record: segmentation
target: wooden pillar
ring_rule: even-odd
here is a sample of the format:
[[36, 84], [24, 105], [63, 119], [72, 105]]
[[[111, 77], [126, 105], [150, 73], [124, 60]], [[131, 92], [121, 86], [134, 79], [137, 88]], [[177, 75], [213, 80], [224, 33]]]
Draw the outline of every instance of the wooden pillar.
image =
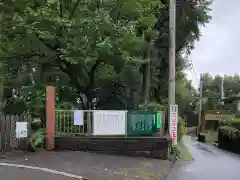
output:
[[50, 86], [49, 86], [47, 87], [46, 88], [46, 149], [49, 150], [53, 150], [55, 147], [55, 140], [54, 142], [55, 136], [55, 88]]

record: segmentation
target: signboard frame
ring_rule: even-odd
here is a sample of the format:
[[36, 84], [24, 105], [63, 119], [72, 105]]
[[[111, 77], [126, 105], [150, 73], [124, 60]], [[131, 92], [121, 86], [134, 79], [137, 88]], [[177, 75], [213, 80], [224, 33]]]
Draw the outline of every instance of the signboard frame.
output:
[[[152, 136], [157, 134], [157, 112], [149, 111], [140, 111], [134, 110], [132, 111], [128, 111], [127, 116], [127, 136]], [[153, 117], [152, 122], [152, 126], [150, 131], [145, 129], [139, 130], [133, 130], [133, 124], [131, 116], [133, 115], [137, 116], [152, 115]], [[142, 128], [146, 128], [147, 123], [145, 119], [145, 122], [143, 124], [144, 127]]]
[[[94, 110], [93, 113], [93, 135], [99, 135], [103, 136], [112, 135], [126, 135], [126, 111], [105, 110], [104, 110]], [[108, 116], [113, 116], [111, 117], [117, 116], [121, 118], [119, 119], [108, 119]]]
[[28, 137], [28, 122], [16, 122], [16, 128], [15, 133], [16, 131], [16, 137], [17, 139], [26, 138]]

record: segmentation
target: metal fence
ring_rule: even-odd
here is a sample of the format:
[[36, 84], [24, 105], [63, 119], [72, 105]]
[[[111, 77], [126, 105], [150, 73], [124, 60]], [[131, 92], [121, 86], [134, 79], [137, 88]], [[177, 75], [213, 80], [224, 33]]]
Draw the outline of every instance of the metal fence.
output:
[[27, 138], [23, 139], [20, 140], [16, 138], [16, 122], [28, 122], [28, 132], [30, 132], [31, 126], [30, 128], [31, 116], [26, 114], [25, 114], [23, 115], [1, 115], [0, 118], [0, 149], [2, 154], [6, 153], [4, 152], [9, 152], [10, 150], [15, 149], [24, 148], [21, 146], [24, 146], [24, 142], [26, 142]]
[[84, 121], [83, 125], [74, 125], [74, 111], [76, 110], [55, 110], [55, 136], [77, 136], [88, 135], [92, 134], [93, 111], [95, 110], [85, 110], [83, 111], [84, 115]]
[[[77, 125], [74, 122], [74, 114], [76, 110], [55, 110], [55, 136], [58, 137], [69, 136], [73, 137], [73, 136], [106, 135], [123, 135], [128, 136], [145, 135], [155, 135], [153, 134], [163, 135], [164, 123], [163, 123], [161, 128], [157, 127], [156, 121], [155, 121], [157, 113], [153, 112], [137, 111], [139, 112], [124, 111], [126, 116], [122, 117], [119, 113], [114, 112], [114, 110], [82, 110], [83, 116], [83, 120], [82, 125]], [[114, 118], [118, 116], [122, 119], [124, 119], [124, 123], [115, 119], [109, 121], [112, 117]], [[106, 112], [108, 113], [99, 114], [99, 111]], [[163, 121], [166, 119], [163, 117]], [[93, 126], [94, 122], [96, 124]], [[118, 129], [121, 133], [117, 131]], [[105, 123], [110, 122], [107, 124]]]

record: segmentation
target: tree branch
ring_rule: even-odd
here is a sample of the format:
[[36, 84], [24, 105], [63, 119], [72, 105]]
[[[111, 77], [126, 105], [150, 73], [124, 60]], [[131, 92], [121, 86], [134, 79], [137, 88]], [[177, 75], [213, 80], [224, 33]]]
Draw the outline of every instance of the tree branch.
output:
[[42, 38], [40, 36], [38, 33], [35, 33], [37, 38], [38, 38], [39, 42], [40, 41], [47, 47], [51, 50], [57, 50], [54, 48], [56, 47], [51, 44], [47, 42]]
[[29, 53], [17, 54], [11, 56], [1, 57], [0, 56], [0, 60], [4, 62], [14, 59], [26, 59], [37, 56], [42, 57], [46, 57], [46, 56], [45, 54], [41, 54], [38, 52], [33, 52]]
[[93, 67], [91, 69], [89, 73], [88, 74], [90, 81], [89, 79], [89, 83], [85, 90], [85, 93], [88, 93], [90, 89], [92, 89], [95, 83], [94, 79], [95, 73], [98, 67], [103, 61], [99, 60], [97, 60]]
[[80, 2], [80, 0], [77, 0], [77, 1], [74, 6], [71, 12], [70, 11], [69, 20], [71, 20], [72, 19], [75, 12]]

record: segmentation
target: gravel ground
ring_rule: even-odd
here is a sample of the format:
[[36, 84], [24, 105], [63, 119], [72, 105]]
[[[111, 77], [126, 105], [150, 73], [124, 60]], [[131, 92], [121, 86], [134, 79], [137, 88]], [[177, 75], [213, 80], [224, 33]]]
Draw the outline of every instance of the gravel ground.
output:
[[[170, 167], [170, 161], [145, 158], [137, 157], [131, 157], [111, 155], [90, 153], [86, 152], [76, 152], [72, 151], [56, 152], [50, 151], [52, 152], [42, 151], [44, 152], [35, 153], [17, 152], [9, 154], [6, 158], [0, 159], [0, 163], [6, 163], [19, 164], [31, 166], [34, 166], [56, 170], [81, 176], [89, 180], [158, 180], [163, 180], [166, 176], [169, 171]], [[46, 179], [57, 180], [68, 179], [70, 178], [59, 175], [55, 175], [51, 173], [43, 172], [36, 170], [30, 170], [25, 168], [0, 166], [0, 173], [5, 171], [4, 180], [15, 180], [14, 177], [18, 177], [18, 180], [31, 180], [33, 176], [38, 178], [33, 178], [36, 180], [41, 180]]]

